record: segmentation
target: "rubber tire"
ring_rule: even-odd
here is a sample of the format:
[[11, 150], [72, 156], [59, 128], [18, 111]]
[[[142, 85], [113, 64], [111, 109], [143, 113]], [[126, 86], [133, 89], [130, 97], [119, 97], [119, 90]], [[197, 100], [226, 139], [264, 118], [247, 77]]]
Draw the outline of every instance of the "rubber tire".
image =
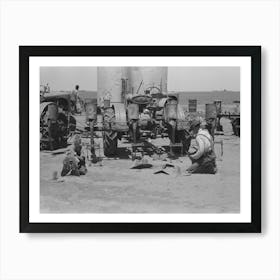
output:
[[139, 140], [141, 135], [140, 134], [140, 129], [137, 123], [131, 123], [129, 126], [129, 132], [128, 130], [129, 137], [129, 141], [133, 143], [134, 142], [133, 131], [133, 126], [136, 126], [136, 143]]
[[103, 115], [105, 131], [103, 133], [103, 145], [104, 155], [107, 157], [114, 157], [117, 153], [118, 135], [119, 134], [115, 131], [110, 130], [111, 126], [110, 124], [115, 120], [115, 113], [113, 108], [111, 106], [110, 108], [106, 108]]
[[[191, 139], [187, 137], [186, 132], [182, 130], [175, 130], [175, 143], [182, 143], [183, 145], [183, 154], [185, 154], [189, 149], [191, 143]], [[170, 125], [168, 129], [168, 135], [171, 142], [172, 136], [172, 125]], [[175, 153], [179, 153], [178, 148], [174, 148]], [[173, 125], [175, 125], [174, 122]]]
[[[171, 120], [168, 124], [168, 135], [171, 142], [172, 142], [172, 130], [175, 125], [176, 127], [176, 122], [172, 120], [172, 122]], [[177, 134], [175, 129], [175, 140], [174, 138], [175, 142], [173, 143], [176, 143], [177, 137], [176, 138]]]
[[107, 157], [112, 157], [116, 155], [117, 154], [117, 150], [118, 138], [117, 132], [111, 131], [104, 131], [103, 134], [103, 145], [104, 155]]

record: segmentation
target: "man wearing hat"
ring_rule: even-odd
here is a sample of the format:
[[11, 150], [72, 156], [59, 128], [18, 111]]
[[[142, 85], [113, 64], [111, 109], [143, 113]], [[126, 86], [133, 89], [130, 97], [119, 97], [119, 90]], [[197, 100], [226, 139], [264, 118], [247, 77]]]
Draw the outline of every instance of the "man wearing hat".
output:
[[193, 164], [186, 170], [187, 174], [185, 175], [189, 175], [193, 173], [214, 174], [217, 172], [216, 161], [216, 156], [214, 150], [214, 144], [213, 139], [207, 129], [201, 128], [201, 124], [200, 120], [196, 119], [191, 122], [190, 132], [195, 140], [195, 144], [191, 146], [188, 153], [190, 158]]

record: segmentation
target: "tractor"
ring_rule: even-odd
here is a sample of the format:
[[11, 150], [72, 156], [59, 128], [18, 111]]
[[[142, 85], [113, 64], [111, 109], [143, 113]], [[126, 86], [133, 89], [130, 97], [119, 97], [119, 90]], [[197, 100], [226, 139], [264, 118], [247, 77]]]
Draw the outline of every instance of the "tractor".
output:
[[72, 114], [71, 93], [65, 92], [52, 92], [43, 94], [41, 97], [40, 110], [40, 149], [45, 150], [47, 149], [52, 150], [68, 146], [67, 145], [67, 141], [69, 137], [76, 129], [76, 120]]
[[[178, 97], [175, 95], [168, 95], [163, 89], [163, 79], [168, 80], [164, 75], [163, 67], [139, 67], [139, 72], [144, 71], [139, 83], [133, 88], [133, 76], [128, 74], [129, 79], [123, 77], [123, 69], [118, 69], [121, 67], [102, 67], [97, 74], [102, 76], [98, 78], [98, 104], [90, 103], [86, 105], [86, 110], [87, 118], [90, 123], [92, 137], [94, 137], [96, 131], [102, 131], [104, 156], [109, 157], [114, 157], [117, 153], [118, 140], [125, 138], [131, 141], [132, 149], [132, 160], [139, 147], [143, 147], [146, 139], [150, 138], [154, 139], [158, 137], [169, 137], [170, 141], [170, 154], [174, 155], [175, 151], [180, 149], [182, 155], [187, 150], [190, 143], [190, 138], [188, 134], [189, 124], [186, 120], [184, 110], [178, 103]], [[147, 74], [145, 71], [149, 73], [148, 77], [153, 79], [152, 84], [147, 82]], [[127, 67], [125, 71], [129, 72], [131, 67]], [[133, 73], [135, 79], [136, 74]]]

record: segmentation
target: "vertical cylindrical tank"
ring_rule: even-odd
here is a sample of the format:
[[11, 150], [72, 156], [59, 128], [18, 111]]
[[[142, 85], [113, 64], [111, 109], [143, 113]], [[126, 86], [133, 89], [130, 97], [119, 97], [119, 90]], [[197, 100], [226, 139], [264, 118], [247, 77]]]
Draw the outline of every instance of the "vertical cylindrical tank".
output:
[[240, 101], [236, 100], [234, 102], [235, 106], [236, 105], [234, 109], [234, 113], [236, 114], [240, 114]]
[[134, 103], [130, 104], [127, 106], [127, 110], [128, 118], [129, 120], [138, 119], [139, 115], [139, 105], [137, 104], [132, 104]]
[[216, 104], [217, 114], [221, 114], [222, 112], [222, 101], [220, 100], [215, 100], [214, 102], [215, 106]]
[[189, 98], [188, 103], [189, 112], [192, 112], [193, 113], [197, 111], [197, 99], [190, 99]]
[[216, 105], [214, 104], [206, 104], [205, 111], [205, 119], [209, 119], [211, 118], [216, 119], [217, 117], [217, 112]]
[[167, 102], [165, 106], [165, 115], [168, 121], [169, 120], [173, 119], [176, 120], [177, 118], [177, 107], [178, 105], [177, 100], [171, 100]]
[[110, 100], [110, 103], [119, 103], [123, 102], [123, 81], [127, 76], [127, 68], [125, 67], [98, 67], [97, 72], [97, 101], [99, 106], [103, 106], [104, 100]]
[[138, 94], [144, 94], [146, 90], [150, 90], [150, 93], [158, 93], [159, 91], [163, 93], [167, 93], [167, 78], [168, 68], [166, 67], [129, 67], [128, 70], [128, 80], [129, 78], [130, 91], [133, 95]]

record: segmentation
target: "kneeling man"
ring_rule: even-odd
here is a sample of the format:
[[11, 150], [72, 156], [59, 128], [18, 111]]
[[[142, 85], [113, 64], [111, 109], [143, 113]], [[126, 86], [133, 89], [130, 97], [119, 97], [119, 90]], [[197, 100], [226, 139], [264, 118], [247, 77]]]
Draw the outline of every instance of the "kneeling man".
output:
[[87, 171], [85, 159], [86, 159], [86, 154], [84, 149], [82, 145], [81, 137], [79, 135], [75, 135], [73, 144], [69, 151], [68, 151], [64, 160], [63, 161], [63, 168], [61, 172], [61, 176], [72, 175], [78, 176], [82, 175], [86, 175]]
[[191, 146], [188, 154], [193, 164], [186, 170], [187, 175], [194, 173], [209, 174], [214, 174], [217, 172], [216, 161], [216, 156], [214, 150], [214, 142], [212, 137], [209, 133], [207, 129], [201, 128], [199, 120], [193, 120], [191, 124], [190, 131], [195, 140], [195, 144]]

